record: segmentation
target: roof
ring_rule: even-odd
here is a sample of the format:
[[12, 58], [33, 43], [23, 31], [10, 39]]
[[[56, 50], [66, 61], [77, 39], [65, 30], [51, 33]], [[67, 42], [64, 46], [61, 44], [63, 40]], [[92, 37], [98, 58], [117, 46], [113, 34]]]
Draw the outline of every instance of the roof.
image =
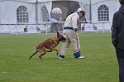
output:
[[118, 1], [118, 0], [0, 0], [1, 1], [15, 1], [24, 2], [28, 2], [35, 3], [36, 1], [41, 2], [56, 1], [72, 1], [81, 2], [86, 4], [90, 4], [90, 1], [91, 1], [91, 4], [99, 3], [99, 2], [112, 1]]

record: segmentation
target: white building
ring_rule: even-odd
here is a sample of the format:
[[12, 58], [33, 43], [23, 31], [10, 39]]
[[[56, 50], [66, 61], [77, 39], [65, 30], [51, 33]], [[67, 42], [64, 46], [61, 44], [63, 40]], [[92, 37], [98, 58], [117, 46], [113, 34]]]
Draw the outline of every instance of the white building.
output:
[[104, 28], [105, 29], [110, 29], [111, 27], [112, 20], [113, 16], [114, 13], [119, 9], [120, 5], [118, 1], [119, 0], [0, 0], [0, 33], [24, 33], [24, 29], [27, 28], [28, 30], [28, 32], [39, 32], [48, 28], [49, 28], [49, 25], [46, 24], [51, 17], [54, 18], [55, 18], [59, 21], [60, 21], [64, 20], [67, 16], [69, 14], [76, 11], [80, 6], [86, 13], [86, 18], [88, 23], [89, 22], [96, 26], [99, 30]]

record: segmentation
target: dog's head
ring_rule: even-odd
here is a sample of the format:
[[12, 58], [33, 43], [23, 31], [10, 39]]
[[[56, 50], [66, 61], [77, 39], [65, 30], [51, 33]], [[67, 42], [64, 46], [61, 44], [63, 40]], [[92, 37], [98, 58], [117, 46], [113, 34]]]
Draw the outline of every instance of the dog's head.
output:
[[57, 36], [59, 43], [60, 41], [65, 42], [66, 38], [62, 37], [64, 36], [62, 35], [58, 32], [57, 31]]

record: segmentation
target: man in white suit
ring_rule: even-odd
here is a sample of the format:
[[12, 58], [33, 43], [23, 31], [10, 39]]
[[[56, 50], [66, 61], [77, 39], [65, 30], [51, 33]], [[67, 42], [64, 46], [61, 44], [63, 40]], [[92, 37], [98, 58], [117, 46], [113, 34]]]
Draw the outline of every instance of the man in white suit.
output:
[[74, 55], [75, 58], [84, 58], [84, 56], [81, 56], [80, 49], [80, 43], [77, 31], [78, 31], [78, 26], [79, 18], [81, 18], [85, 16], [85, 12], [80, 8], [78, 10], [67, 17], [65, 21], [63, 35], [66, 39], [67, 40], [63, 43], [62, 44], [60, 51], [59, 58], [61, 59], [65, 58], [66, 53], [70, 45], [70, 43], [72, 43]]

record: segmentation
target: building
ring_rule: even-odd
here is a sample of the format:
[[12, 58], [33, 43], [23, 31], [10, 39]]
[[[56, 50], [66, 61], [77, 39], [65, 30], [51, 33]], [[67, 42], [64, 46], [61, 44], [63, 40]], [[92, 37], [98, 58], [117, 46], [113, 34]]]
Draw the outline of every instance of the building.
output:
[[80, 6], [86, 13], [86, 17], [85, 17], [88, 23], [95, 25], [97, 28], [98, 29], [110, 29], [111, 27], [112, 18], [114, 13], [115, 12], [119, 9], [120, 5], [118, 1], [119, 0], [0, 0], [0, 33], [17, 33], [32, 32], [36, 33], [50, 28], [50, 26], [48, 23], [50, 18], [54, 18], [58, 20], [59, 21], [64, 21], [65, 19], [69, 14], [75, 12]]

